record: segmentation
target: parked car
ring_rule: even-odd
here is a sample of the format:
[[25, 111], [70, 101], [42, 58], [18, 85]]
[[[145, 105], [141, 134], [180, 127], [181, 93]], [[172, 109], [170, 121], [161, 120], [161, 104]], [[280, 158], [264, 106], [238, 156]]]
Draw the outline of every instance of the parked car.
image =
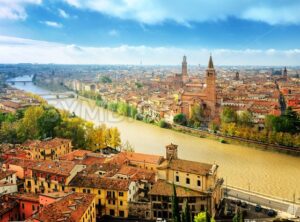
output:
[[257, 212], [261, 212], [262, 211], [262, 207], [260, 205], [256, 205], [255, 210]]
[[247, 203], [246, 202], [242, 202], [241, 205], [242, 208], [247, 208]]
[[267, 211], [267, 215], [270, 217], [275, 217], [277, 214], [278, 213], [274, 210], [272, 209], [270, 209]]

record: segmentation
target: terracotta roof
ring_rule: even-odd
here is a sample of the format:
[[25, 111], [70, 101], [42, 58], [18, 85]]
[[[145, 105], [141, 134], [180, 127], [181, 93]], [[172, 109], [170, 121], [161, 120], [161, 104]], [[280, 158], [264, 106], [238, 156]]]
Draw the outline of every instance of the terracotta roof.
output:
[[79, 222], [81, 218], [88, 209], [88, 208], [96, 196], [92, 194], [75, 193], [71, 193], [65, 197], [55, 202], [43, 207], [41, 211], [36, 215], [32, 217], [33, 219], [45, 222], [59, 221], [70, 222]]
[[72, 180], [69, 184], [70, 187], [80, 187], [93, 188], [111, 190], [124, 191], [128, 191], [129, 187], [131, 181], [127, 180], [117, 179], [111, 178], [101, 177], [98, 175], [88, 175], [77, 174]]
[[14, 199], [27, 201], [34, 202], [39, 202], [39, 196], [38, 194], [30, 193], [18, 193], [14, 194], [10, 197]]
[[160, 164], [163, 159], [163, 157], [158, 155], [145, 154], [132, 152], [123, 152], [116, 155], [115, 156], [112, 160], [113, 161], [118, 160], [119, 163], [122, 164], [127, 160], [136, 162], [152, 164], [156, 164], [156, 165]]
[[61, 175], [65, 176], [69, 176], [69, 175], [71, 171], [75, 166], [75, 163], [71, 161], [60, 161], [44, 160], [35, 165], [29, 168], [36, 171], [49, 173]]
[[153, 183], [155, 182], [155, 172], [150, 170], [143, 169], [135, 167], [123, 165], [120, 169], [116, 174], [117, 175], [123, 175], [127, 176], [131, 179], [136, 181], [141, 180], [146, 180]]
[[[151, 187], [153, 188], [149, 191], [149, 195], [155, 195], [168, 196], [172, 196], [173, 194], [173, 184], [169, 183], [164, 180], [159, 180]], [[204, 193], [198, 191], [192, 190], [188, 188], [176, 185], [176, 193], [178, 197], [192, 197], [200, 195]]]
[[35, 147], [47, 149], [51, 149], [59, 147], [63, 144], [68, 144], [72, 141], [70, 139], [56, 138], [49, 140], [42, 140], [44, 141], [36, 140], [29, 140], [23, 143], [22, 146], [24, 147], [28, 147], [30, 149], [35, 148]]
[[19, 158], [11, 158], [7, 160], [6, 159], [5, 164], [6, 164], [19, 166], [23, 168], [30, 168], [38, 164], [39, 162], [39, 161], [27, 159]]
[[7, 200], [6, 200], [2, 197], [0, 201], [1, 201], [0, 208], [0, 214], [1, 216], [12, 210], [18, 206], [17, 201]]
[[7, 177], [8, 176], [9, 176], [15, 173], [15, 171], [7, 170], [6, 171], [0, 170], [0, 180], [1, 180]]
[[70, 161], [78, 159], [84, 159], [87, 154], [90, 153], [91, 153], [91, 151], [85, 150], [75, 150], [71, 152], [60, 157], [59, 159], [62, 160], [68, 160]]
[[175, 171], [179, 171], [183, 172], [196, 174], [201, 175], [205, 175], [209, 174], [214, 165], [210, 164], [209, 164], [192, 161], [179, 159], [172, 159], [171, 161], [167, 160], [166, 160], [156, 169], [171, 169]]

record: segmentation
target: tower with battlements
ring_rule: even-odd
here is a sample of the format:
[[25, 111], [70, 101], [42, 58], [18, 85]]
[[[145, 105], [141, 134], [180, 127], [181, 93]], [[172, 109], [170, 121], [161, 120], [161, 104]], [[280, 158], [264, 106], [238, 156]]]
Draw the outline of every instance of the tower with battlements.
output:
[[187, 65], [187, 63], [186, 57], [184, 54], [182, 64], [182, 82], [185, 83], [188, 81]]

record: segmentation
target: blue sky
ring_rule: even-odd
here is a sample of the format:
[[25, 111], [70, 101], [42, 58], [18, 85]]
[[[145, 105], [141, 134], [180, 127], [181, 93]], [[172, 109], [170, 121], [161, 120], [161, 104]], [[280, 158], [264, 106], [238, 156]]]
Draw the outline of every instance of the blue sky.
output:
[[[207, 62], [203, 61], [211, 51], [217, 60], [217, 64], [234, 65], [300, 65], [300, 0], [160, 0], [0, 0], [0, 63], [32, 62], [45, 63], [51, 62], [59, 63], [137, 64], [142, 60], [144, 64], [179, 64], [183, 54], [187, 54], [190, 63], [197, 64]], [[55, 60], [55, 52], [60, 55]], [[26, 50], [26, 56], [22, 55]], [[107, 58], [103, 54], [107, 53]]]

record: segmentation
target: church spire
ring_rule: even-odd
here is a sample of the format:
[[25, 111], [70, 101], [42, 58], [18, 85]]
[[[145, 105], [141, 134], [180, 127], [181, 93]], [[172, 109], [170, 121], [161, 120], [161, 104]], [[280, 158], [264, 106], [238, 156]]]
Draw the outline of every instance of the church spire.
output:
[[209, 69], [214, 69], [213, 60], [212, 59], [212, 55], [210, 55], [208, 66]]

